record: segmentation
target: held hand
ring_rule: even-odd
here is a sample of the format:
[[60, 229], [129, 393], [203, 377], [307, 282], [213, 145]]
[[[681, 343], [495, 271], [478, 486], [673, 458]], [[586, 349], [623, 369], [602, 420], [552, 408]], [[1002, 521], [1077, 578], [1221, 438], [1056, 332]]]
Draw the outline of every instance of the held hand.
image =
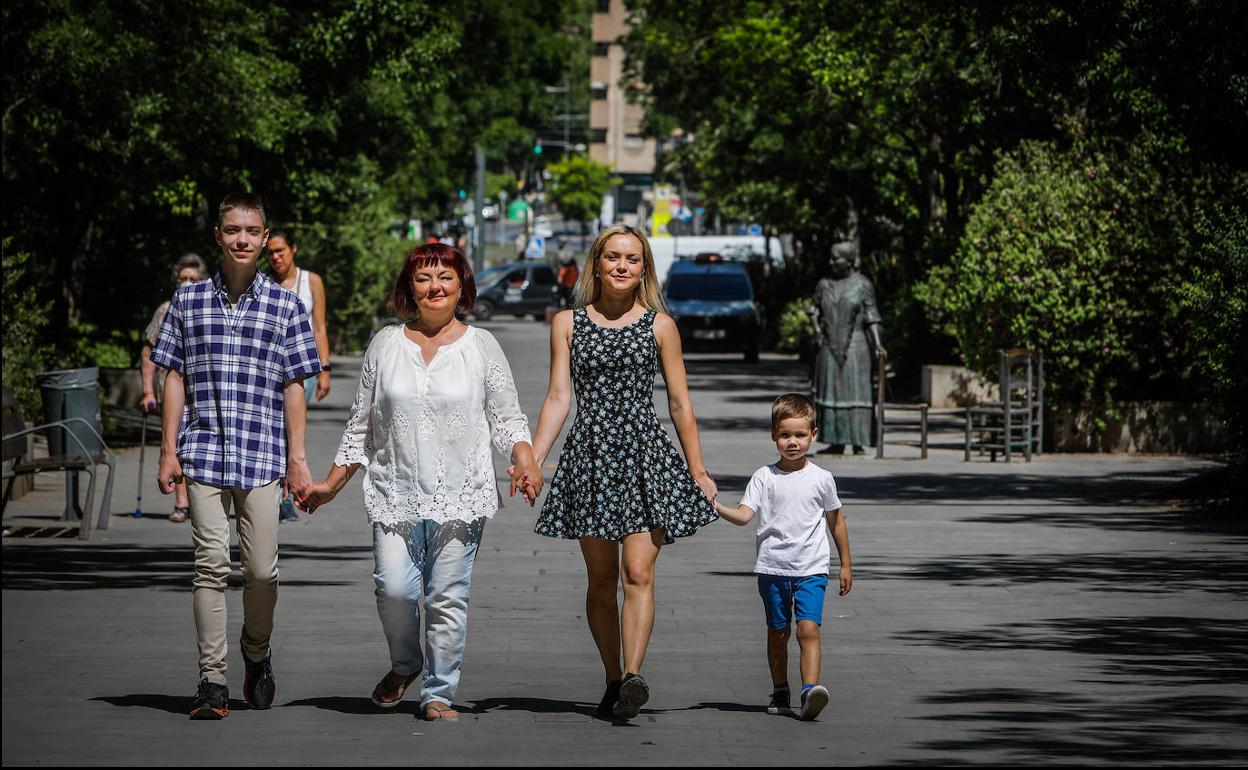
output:
[[314, 395], [316, 401], [321, 401], [329, 394], [331, 387], [330, 381], [331, 377], [330, 372], [323, 371], [318, 374]]
[[337, 492], [326, 481], [310, 484], [302, 497], [297, 498], [297, 506], [309, 514], [314, 514], [317, 508], [332, 501], [336, 496]]
[[533, 506], [542, 489], [543, 481], [540, 469], [534, 461], [529, 459], [519, 461], [507, 469], [511, 478], [510, 487], [510, 495], [514, 496], [515, 492], [519, 489], [529, 504]]
[[839, 595], [844, 596], [850, 592], [852, 588], [852, 569], [848, 566], [841, 566], [839, 573]]
[[286, 488], [297, 500], [302, 498], [313, 482], [306, 460], [294, 460], [288, 458], [286, 481]]
[[714, 503], [718, 492], [717, 486], [709, 472], [704, 470], [701, 474], [694, 475], [695, 482], [706, 496], [708, 500]]
[[158, 486], [162, 494], [170, 494], [174, 491], [176, 486], [184, 481], [184, 477], [182, 467], [176, 454], [162, 452], [160, 458], [157, 477]]
[[146, 413], [154, 413], [158, 411], [158, 403], [154, 394], [150, 392], [145, 392], [141, 398], [139, 406], [140, 410]]

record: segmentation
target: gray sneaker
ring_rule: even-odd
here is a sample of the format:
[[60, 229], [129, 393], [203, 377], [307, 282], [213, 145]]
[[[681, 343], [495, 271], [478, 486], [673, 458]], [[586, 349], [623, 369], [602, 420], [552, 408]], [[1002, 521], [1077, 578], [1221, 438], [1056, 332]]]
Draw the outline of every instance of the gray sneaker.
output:
[[821, 685], [816, 685], [802, 692], [800, 718], [804, 721], [814, 721], [830, 700], [829, 691]]
[[625, 719], [630, 719], [637, 716], [642, 706], [647, 702], [649, 695], [648, 686], [640, 674], [627, 673], [620, 683], [619, 699], [613, 707], [613, 714], [616, 718]]

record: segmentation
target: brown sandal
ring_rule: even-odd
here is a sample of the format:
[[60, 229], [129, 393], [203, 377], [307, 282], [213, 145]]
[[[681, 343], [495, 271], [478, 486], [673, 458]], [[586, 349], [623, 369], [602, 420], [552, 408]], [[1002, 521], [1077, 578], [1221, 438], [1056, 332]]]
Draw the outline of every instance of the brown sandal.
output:
[[398, 705], [402, 699], [408, 686], [415, 680], [419, 672], [404, 676], [391, 671], [377, 684], [373, 691], [371, 699], [374, 704], [382, 708], [392, 708]]
[[457, 721], [460, 715], [459, 712], [449, 705], [438, 701], [432, 701], [424, 707], [425, 713], [425, 719], [428, 721]]

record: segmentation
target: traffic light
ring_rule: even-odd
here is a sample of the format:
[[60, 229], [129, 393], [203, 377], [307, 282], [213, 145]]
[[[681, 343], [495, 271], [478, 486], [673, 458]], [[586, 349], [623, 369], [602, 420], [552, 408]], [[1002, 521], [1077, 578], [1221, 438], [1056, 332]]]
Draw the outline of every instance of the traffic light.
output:
[[534, 149], [534, 155], [541, 155], [543, 151], [542, 143], [540, 139], [538, 139], [535, 144]]
[[467, 195], [467, 191], [466, 190], [461, 188], [458, 192], [458, 195], [461, 200], [465, 199]]

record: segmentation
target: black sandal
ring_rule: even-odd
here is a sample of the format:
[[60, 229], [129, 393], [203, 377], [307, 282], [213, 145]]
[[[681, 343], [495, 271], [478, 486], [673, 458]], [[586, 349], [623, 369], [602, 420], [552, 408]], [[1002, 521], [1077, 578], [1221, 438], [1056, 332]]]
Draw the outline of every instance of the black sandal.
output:
[[406, 690], [416, 678], [420, 671], [407, 676], [393, 686], [388, 685], [392, 675], [396, 677], [402, 676], [390, 671], [375, 687], [371, 697], [373, 703], [382, 708], [392, 708], [398, 705], [402, 699]]

